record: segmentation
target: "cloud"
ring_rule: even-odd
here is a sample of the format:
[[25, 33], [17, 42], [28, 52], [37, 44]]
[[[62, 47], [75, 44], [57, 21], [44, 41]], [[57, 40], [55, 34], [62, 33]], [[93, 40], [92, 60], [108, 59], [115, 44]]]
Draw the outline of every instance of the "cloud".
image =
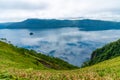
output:
[[27, 1], [23, 0], [1, 0], [0, 3], [0, 9], [3, 10], [33, 10], [40, 9], [38, 10], [45, 9], [46, 9], [48, 5], [45, 3], [41, 1], [37, 2], [39, 3], [33, 2], [30, 1], [32, 0], [25, 0]]
[[[101, 47], [107, 43], [111, 42], [112, 41], [116, 40], [120, 38], [120, 30], [115, 30], [97, 31], [79, 31], [79, 29], [77, 28], [64, 28], [62, 29], [55, 29], [39, 31], [35, 30], [31, 31], [27, 30], [7, 30], [9, 29], [0, 30], [0, 37], [3, 38], [8, 38], [6, 39], [10, 41], [15, 45], [16, 45], [20, 47], [23, 47], [36, 50], [37, 51], [47, 54], [49, 54], [53, 56], [61, 58], [75, 65], [80, 65], [88, 58], [89, 58], [93, 50], [95, 50], [97, 48]], [[35, 34], [31, 36], [30, 37], [29, 33], [32, 32]], [[55, 34], [58, 33], [60, 34]]]
[[[120, 12], [120, 1], [118, 0], [86, 0], [51, 0], [53, 1], [49, 0], [0, 0], [0, 10], [1, 14], [0, 17], [0, 21], [15, 21], [22, 20], [28, 18], [71, 18], [82, 17], [91, 18], [106, 19], [114, 19], [115, 16], [115, 19], [119, 19], [120, 17], [120, 16], [118, 16]], [[108, 15], [110, 16], [107, 16]]]

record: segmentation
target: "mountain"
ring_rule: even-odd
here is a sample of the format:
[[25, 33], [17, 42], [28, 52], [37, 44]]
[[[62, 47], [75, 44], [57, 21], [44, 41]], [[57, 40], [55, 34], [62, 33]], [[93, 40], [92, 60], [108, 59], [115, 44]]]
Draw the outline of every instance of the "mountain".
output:
[[120, 22], [105, 21], [97, 20], [84, 19], [82, 20], [64, 20], [48, 19], [27, 19], [27, 20], [20, 22], [15, 22], [8, 25], [7, 24], [5, 28], [12, 29], [53, 29], [57, 28], [72, 27], [76, 27], [81, 29], [82, 30], [90, 31], [101, 30], [117, 29], [120, 29]]
[[12, 22], [8, 23], [10, 22], [6, 23], [0, 23], [0, 29], [3, 29], [8, 28], [6, 27], [10, 25], [13, 24]]
[[4, 24], [0, 24], [0, 29], [6, 28], [6, 26]]
[[67, 20], [61, 20], [49, 19], [51, 20], [47, 19], [28, 19], [26, 20], [21, 22], [17, 22], [10, 25], [6, 26], [6, 28], [11, 29], [50, 29], [61, 28], [68, 27], [72, 27], [75, 26], [71, 24], [71, 21]]
[[44, 55], [40, 53], [38, 53], [32, 50], [28, 50], [23, 48], [19, 48], [14, 46], [11, 44], [10, 44], [3, 42], [0, 41], [0, 67], [4, 67], [6, 68], [13, 67], [25, 69], [27, 68], [40, 69], [55, 69], [59, 70], [64, 69], [62, 70], [67, 69], [75, 69], [79, 67], [77, 67], [72, 65], [58, 58], [51, 57], [46, 55]]
[[88, 65], [93, 65], [106, 60], [114, 58], [120, 56], [120, 38], [118, 41], [110, 43], [110, 44], [105, 45], [105, 46], [94, 51], [93, 52], [91, 56], [91, 57], [90, 61], [89, 61], [85, 63], [86, 67]]

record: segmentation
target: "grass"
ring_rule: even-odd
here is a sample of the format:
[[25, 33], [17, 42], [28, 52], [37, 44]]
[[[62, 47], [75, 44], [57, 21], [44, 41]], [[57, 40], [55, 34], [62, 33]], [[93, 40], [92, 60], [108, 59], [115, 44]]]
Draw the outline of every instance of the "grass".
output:
[[1, 80], [3, 78], [7, 80], [7, 79], [16, 80], [120, 80], [120, 57], [116, 57], [118, 58], [111, 59], [100, 63], [89, 67], [73, 70], [36, 70], [32, 68], [24, 69], [20, 69], [12, 67], [10, 68], [6, 68], [3, 66], [1, 66], [0, 73], [1, 73], [0, 76]]
[[40, 53], [38, 53], [32, 50], [28, 50], [23, 48], [19, 48], [12, 45], [13, 44], [8, 44], [4, 42], [0, 42], [0, 67], [1, 65], [3, 66], [4, 64], [4, 67], [9, 68], [9, 67], [13, 67], [21, 69], [27, 69], [32, 68], [37, 70], [41, 69], [40, 70], [46, 69], [44, 70], [49, 69], [57, 69], [59, 70], [62, 69], [60, 70], [65, 69], [75, 69], [79, 67], [77, 67], [72, 65], [60, 59], [44, 55]]
[[[59, 70], [51, 69], [45, 66], [41, 63], [40, 63], [36, 65], [36, 56], [31, 55], [24, 52], [20, 54], [17, 49], [9, 44], [3, 43], [5, 42], [0, 42], [0, 80], [120, 80], [120, 56], [115, 58], [104, 61], [99, 63], [92, 66], [87, 67], [79, 69], [71, 70]], [[38, 56], [37, 58], [39, 58]]]

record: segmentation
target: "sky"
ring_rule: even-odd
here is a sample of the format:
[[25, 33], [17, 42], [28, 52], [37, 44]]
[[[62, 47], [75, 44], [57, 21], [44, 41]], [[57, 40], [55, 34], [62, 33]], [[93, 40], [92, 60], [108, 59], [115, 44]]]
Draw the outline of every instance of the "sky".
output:
[[19, 21], [24, 20], [28, 18], [32, 18], [49, 19], [73, 19], [90, 18], [95, 19], [112, 20], [119, 20], [120, 22], [120, 0], [0, 0], [0, 22], [6, 22]]

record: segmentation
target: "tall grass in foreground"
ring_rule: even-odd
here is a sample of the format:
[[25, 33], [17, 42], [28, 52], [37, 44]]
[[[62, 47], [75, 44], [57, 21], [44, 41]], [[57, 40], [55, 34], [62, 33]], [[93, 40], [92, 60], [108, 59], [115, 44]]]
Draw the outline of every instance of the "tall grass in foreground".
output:
[[0, 80], [120, 80], [120, 57], [116, 57], [118, 58], [111, 59], [100, 63], [89, 67], [73, 70], [36, 70], [33, 68], [23, 69], [11, 67], [6, 68], [3, 64], [3, 67], [1, 64], [0, 69]]
[[2, 72], [1, 71], [0, 78], [0, 79], [11, 80], [120, 80], [120, 72], [117, 70], [113, 68], [101, 69], [103, 68], [97, 69], [96, 70], [97, 66], [96, 68], [92, 69], [94, 68], [87, 68], [76, 70], [69, 70], [71, 71], [67, 70], [63, 71], [62, 69], [62, 71], [50, 70], [33, 70], [32, 68], [28, 69], [17, 69], [11, 68]]

